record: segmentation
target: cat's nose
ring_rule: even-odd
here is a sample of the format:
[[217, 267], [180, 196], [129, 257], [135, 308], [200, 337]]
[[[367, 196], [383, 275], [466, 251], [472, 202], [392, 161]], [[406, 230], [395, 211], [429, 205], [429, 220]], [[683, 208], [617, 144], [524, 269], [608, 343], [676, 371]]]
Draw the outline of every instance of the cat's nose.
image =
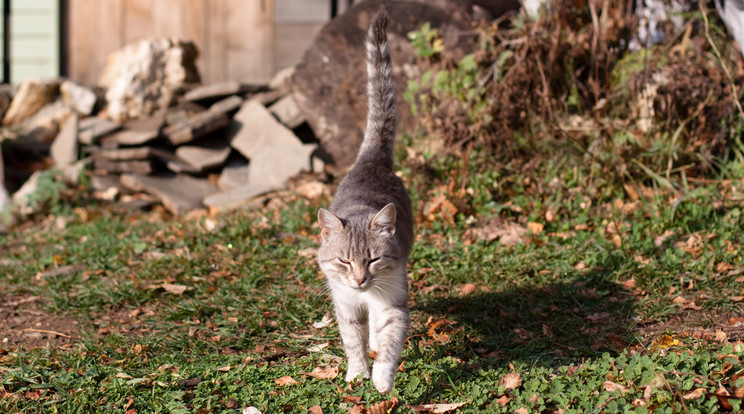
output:
[[355, 278], [355, 282], [359, 285], [357, 286], [362, 286], [367, 280], [368, 279], [366, 275], [365, 275], [360, 278]]

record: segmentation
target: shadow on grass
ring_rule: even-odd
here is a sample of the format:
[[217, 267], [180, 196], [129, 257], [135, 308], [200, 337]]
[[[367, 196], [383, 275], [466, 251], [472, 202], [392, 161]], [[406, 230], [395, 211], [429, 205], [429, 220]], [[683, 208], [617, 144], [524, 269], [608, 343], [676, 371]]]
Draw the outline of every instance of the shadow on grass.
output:
[[[428, 322], [412, 332], [412, 340], [428, 342], [435, 332], [443, 332], [454, 339], [446, 343], [440, 353], [466, 359], [476, 355], [484, 358], [480, 363], [498, 365], [505, 361], [520, 360], [543, 365], [574, 362], [600, 355], [604, 352], [618, 353], [632, 340], [635, 323], [631, 319], [634, 306], [633, 296], [621, 286], [606, 280], [603, 275], [593, 274], [575, 280], [536, 286], [529, 286], [490, 292], [477, 292], [460, 296], [457, 292], [420, 298], [413, 310], [423, 313]], [[436, 326], [436, 320], [448, 322]]]

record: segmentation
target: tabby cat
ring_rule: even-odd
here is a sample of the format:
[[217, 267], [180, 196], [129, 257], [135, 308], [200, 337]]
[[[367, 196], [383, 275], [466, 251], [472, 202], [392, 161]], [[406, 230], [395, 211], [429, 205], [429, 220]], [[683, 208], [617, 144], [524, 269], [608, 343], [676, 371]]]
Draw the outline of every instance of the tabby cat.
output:
[[[392, 388], [409, 322], [407, 303], [408, 289], [406, 271], [407, 259], [414, 239], [411, 203], [402, 180], [393, 173], [393, 147], [397, 124], [395, 86], [392, 76], [391, 55], [386, 33], [387, 17], [384, 11], [380, 11], [371, 20], [366, 45], [368, 112], [366, 133], [354, 166], [341, 182], [329, 210], [321, 208], [318, 213], [322, 241], [318, 251], [318, 261], [330, 287], [339, 328], [348, 361], [347, 381], [352, 381], [361, 373], [366, 379], [371, 376], [375, 387], [381, 393], [388, 393]], [[368, 346], [376, 355], [371, 372], [367, 358]]]

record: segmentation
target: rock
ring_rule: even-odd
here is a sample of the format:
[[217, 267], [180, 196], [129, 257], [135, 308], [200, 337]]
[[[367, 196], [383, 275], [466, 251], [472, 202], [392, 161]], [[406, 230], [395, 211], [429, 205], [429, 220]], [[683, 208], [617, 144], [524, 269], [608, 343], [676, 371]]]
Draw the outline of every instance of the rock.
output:
[[131, 120], [125, 123], [122, 130], [105, 137], [102, 141], [109, 144], [126, 145], [140, 145], [155, 139], [160, 135], [160, 130], [164, 124], [165, 118], [164, 112], [160, 112], [150, 117], [140, 118]]
[[142, 160], [151, 158], [153, 152], [151, 147], [143, 146], [142, 147], [124, 148], [101, 149], [95, 152], [95, 157], [114, 161], [123, 160]]
[[100, 158], [94, 158], [94, 169], [100, 173], [114, 173], [118, 174], [123, 173], [149, 174], [153, 171], [152, 160], [124, 160], [116, 161]]
[[278, 119], [282, 123], [289, 128], [293, 129], [305, 122], [304, 116], [293, 97], [291, 95], [287, 95], [273, 104], [268, 108]]
[[[328, 151], [337, 165], [344, 167], [353, 163], [362, 140], [367, 114], [365, 49], [364, 42], [369, 20], [374, 13], [381, 9], [386, 10], [389, 17], [388, 36], [392, 55], [394, 76], [398, 94], [400, 131], [411, 130], [415, 125], [415, 120], [402, 97], [409, 80], [416, 76], [417, 60], [413, 47], [407, 39], [407, 33], [419, 29], [424, 22], [429, 22], [441, 35], [445, 50], [443, 58], [456, 60], [473, 50], [476, 43], [471, 25], [475, 20], [473, 5], [488, 2], [452, 0], [424, 1], [369, 0], [356, 3], [344, 13], [325, 25], [303, 56], [292, 77], [292, 93], [297, 103], [324, 149]], [[519, 9], [519, 1], [514, 0], [514, 10]], [[512, 1], [503, 1], [511, 6]], [[404, 72], [403, 68], [413, 68]]]
[[73, 114], [73, 110], [66, 105], [62, 100], [57, 100], [44, 106], [30, 117], [22, 121], [15, 130], [16, 137], [22, 137], [27, 140], [40, 143], [49, 143], [53, 141], [60, 129], [61, 124], [70, 116]]
[[230, 122], [230, 118], [228, 114], [238, 108], [243, 101], [241, 97], [232, 96], [218, 102], [213, 105], [206, 111], [193, 116], [184, 121], [169, 126], [164, 129], [163, 133], [173, 145], [178, 145], [183, 144], [218, 130], [226, 127]]
[[251, 97], [250, 99], [259, 103], [264, 106], [268, 106], [272, 104], [280, 99], [287, 94], [285, 91], [277, 90], [270, 90], [265, 92], [259, 93]]
[[206, 197], [202, 202], [211, 209], [217, 211], [231, 210], [244, 205], [250, 200], [265, 193], [276, 189], [276, 187], [268, 183], [260, 182], [248, 184], [226, 191], [215, 193]]
[[14, 86], [7, 84], [0, 84], [0, 117], [3, 117], [10, 105], [14, 93]]
[[96, 174], [91, 175], [91, 188], [96, 192], [102, 193], [110, 190], [110, 188], [116, 188], [118, 193], [120, 186], [120, 178], [116, 176], [108, 175]]
[[182, 145], [176, 149], [176, 156], [192, 166], [199, 171], [202, 171], [223, 165], [230, 153], [231, 148], [227, 142], [221, 139], [210, 139], [203, 142], [199, 145]]
[[216, 192], [217, 188], [206, 179], [199, 179], [186, 175], [178, 175], [167, 177], [152, 177], [130, 174], [121, 175], [121, 182], [123, 186], [135, 191], [143, 191], [158, 197], [166, 208], [174, 215], [181, 216], [194, 209], [203, 207], [202, 201], [206, 197]]
[[78, 126], [78, 139], [80, 143], [87, 145], [91, 145], [99, 138], [115, 131], [122, 127], [121, 125], [102, 118], [94, 117], [88, 117], [79, 121]]
[[76, 111], [79, 115], [90, 115], [92, 114], [98, 99], [98, 97], [92, 89], [70, 80], [65, 80], [60, 87], [60, 92], [65, 103]]
[[81, 175], [88, 167], [92, 160], [90, 158], [86, 158], [73, 163], [62, 168], [61, 171], [63, 175], [67, 182], [73, 186], [79, 184]]
[[41, 170], [36, 170], [12, 196], [12, 203], [17, 208], [19, 213], [24, 216], [30, 215], [39, 210], [40, 206], [38, 202], [34, 202], [34, 198], [33, 194], [36, 192], [39, 182], [40, 176], [45, 172]]
[[55, 166], [59, 168], [63, 168], [72, 164], [78, 160], [78, 119], [77, 115], [73, 114], [65, 121], [61, 129], [50, 148], [50, 154]]
[[129, 44], [120, 50], [110, 55], [99, 84], [107, 88], [106, 96], [108, 113], [111, 118], [118, 121], [150, 114], [161, 108], [166, 108], [170, 103], [176, 91], [187, 83], [199, 81], [199, 75], [194, 62], [199, 53], [193, 43], [175, 39], [151, 38]]
[[223, 168], [217, 183], [218, 187], [223, 191], [230, 190], [247, 185], [249, 181], [249, 165], [247, 161], [243, 160], [239, 160], [231, 162]]
[[227, 133], [231, 146], [237, 150], [248, 159], [252, 159], [261, 148], [272, 145], [289, 146], [301, 144], [292, 131], [277, 121], [266, 108], [257, 101], [249, 100], [244, 103], [241, 108], [235, 115]]
[[291, 79], [295, 71], [295, 66], [291, 66], [286, 68], [279, 70], [270, 81], [268, 86], [270, 90], [277, 90], [282, 92], [286, 94], [290, 91], [290, 85]]
[[8, 204], [10, 200], [9, 195], [4, 185], [4, 165], [2, 152], [2, 148], [0, 145], [0, 213], [2, 213]]
[[165, 150], [157, 149], [153, 149], [153, 155], [166, 165], [168, 169], [176, 173], [191, 173], [193, 174], [201, 172], [199, 170], [190, 164], [180, 158], [173, 153]]
[[184, 100], [189, 101], [199, 101], [221, 99], [233, 95], [248, 93], [255, 93], [267, 90], [265, 85], [251, 85], [243, 84], [233, 81], [227, 81], [200, 86], [191, 90], [184, 95]]
[[5, 125], [15, 124], [34, 115], [39, 109], [55, 100], [59, 93], [59, 80], [55, 79], [51, 80], [33, 79], [26, 79], [20, 86], [13, 98], [6, 112], [2, 122]]

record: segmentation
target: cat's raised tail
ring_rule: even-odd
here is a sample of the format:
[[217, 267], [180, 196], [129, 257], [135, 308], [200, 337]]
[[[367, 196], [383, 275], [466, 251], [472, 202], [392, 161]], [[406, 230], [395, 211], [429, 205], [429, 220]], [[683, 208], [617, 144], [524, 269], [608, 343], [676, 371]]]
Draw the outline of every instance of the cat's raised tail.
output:
[[356, 160], [356, 164], [370, 163], [384, 166], [392, 170], [393, 162], [393, 147], [396, 133], [397, 115], [396, 93], [395, 84], [392, 77], [392, 70], [391, 55], [386, 33], [386, 29], [388, 21], [387, 14], [383, 11], [378, 11], [371, 20], [366, 41], [366, 61], [368, 80], [367, 86], [368, 106], [368, 112], [367, 125], [362, 145]]

